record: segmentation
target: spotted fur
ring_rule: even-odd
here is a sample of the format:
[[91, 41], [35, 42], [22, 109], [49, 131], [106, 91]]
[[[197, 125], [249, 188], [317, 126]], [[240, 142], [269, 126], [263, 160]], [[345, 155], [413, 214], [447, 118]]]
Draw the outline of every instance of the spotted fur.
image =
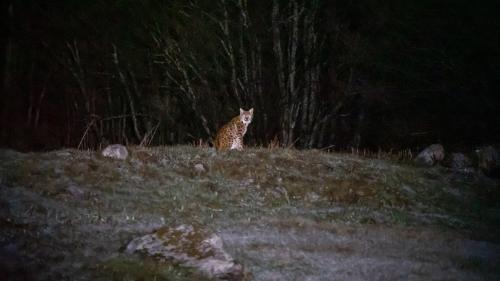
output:
[[217, 150], [229, 150], [233, 149], [242, 150], [243, 148], [243, 138], [247, 130], [248, 126], [252, 120], [253, 116], [253, 108], [247, 111], [240, 108], [240, 115], [235, 117], [229, 122], [222, 127], [218, 132], [214, 141], [214, 145]]

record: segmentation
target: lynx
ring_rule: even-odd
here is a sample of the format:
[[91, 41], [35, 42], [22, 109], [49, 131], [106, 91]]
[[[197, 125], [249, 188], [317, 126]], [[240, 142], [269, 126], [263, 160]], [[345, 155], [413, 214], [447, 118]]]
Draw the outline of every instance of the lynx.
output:
[[247, 111], [240, 108], [240, 115], [235, 117], [229, 122], [222, 127], [218, 132], [214, 141], [214, 145], [217, 150], [223, 150], [231, 149], [243, 150], [243, 138], [247, 130], [248, 125], [251, 123], [253, 116], [253, 108]]

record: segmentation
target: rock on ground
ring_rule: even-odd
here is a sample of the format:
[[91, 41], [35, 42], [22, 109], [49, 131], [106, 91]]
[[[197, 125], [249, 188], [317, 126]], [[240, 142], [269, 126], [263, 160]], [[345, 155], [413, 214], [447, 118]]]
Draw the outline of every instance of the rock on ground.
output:
[[415, 159], [415, 163], [431, 166], [443, 160], [445, 156], [445, 152], [444, 147], [440, 144], [432, 144], [420, 152]]
[[149, 255], [173, 261], [183, 266], [194, 268], [212, 278], [217, 278], [225, 280], [244, 280], [243, 267], [234, 261], [232, 257], [223, 249], [223, 244], [221, 238], [215, 234], [210, 234], [197, 227], [189, 225], [181, 225], [175, 228], [165, 227], [161, 228], [153, 233], [133, 239], [127, 246], [127, 252], [131, 253], [136, 251], [143, 252]]
[[482, 170], [486, 175], [500, 174], [500, 154], [496, 148], [492, 146], [486, 146], [480, 148], [476, 150], [476, 152], [478, 163], [478, 168]]
[[197, 164], [195, 164], [194, 167], [195, 171], [199, 173], [207, 172], [206, 171], [206, 170], [203, 164], [199, 163]]
[[102, 151], [102, 155], [105, 157], [115, 158], [116, 159], [123, 160], [127, 159], [128, 155], [128, 151], [127, 151], [126, 147], [120, 144], [113, 144], [108, 146]]
[[67, 192], [75, 198], [78, 199], [83, 199], [85, 195], [85, 192], [81, 189], [78, 187], [74, 185], [69, 185], [66, 189]]
[[453, 170], [462, 171], [468, 170], [472, 168], [472, 161], [465, 154], [461, 153], [451, 153], [448, 158], [444, 161], [446, 161], [446, 166], [447, 166], [453, 169]]

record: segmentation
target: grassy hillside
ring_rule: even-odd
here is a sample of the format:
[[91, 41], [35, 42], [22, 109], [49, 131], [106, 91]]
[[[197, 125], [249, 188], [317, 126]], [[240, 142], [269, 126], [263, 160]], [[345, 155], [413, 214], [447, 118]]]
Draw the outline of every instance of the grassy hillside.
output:
[[170, 226], [185, 224], [195, 225], [219, 234], [223, 239], [226, 249], [239, 261], [254, 280], [441, 280], [494, 280], [500, 278], [500, 183], [474, 172], [455, 172], [442, 167], [424, 168], [407, 163], [364, 158], [348, 154], [327, 153], [315, 150], [303, 151], [284, 149], [249, 149], [242, 152], [216, 152], [210, 148], [179, 146], [155, 148], [131, 148], [129, 160], [123, 161], [104, 158], [97, 152], [63, 150], [44, 153], [22, 153], [0, 149], [0, 273], [1, 280], [204, 280], [198, 273], [169, 262], [159, 263], [143, 256], [127, 254], [123, 250], [130, 240], [165, 225]]

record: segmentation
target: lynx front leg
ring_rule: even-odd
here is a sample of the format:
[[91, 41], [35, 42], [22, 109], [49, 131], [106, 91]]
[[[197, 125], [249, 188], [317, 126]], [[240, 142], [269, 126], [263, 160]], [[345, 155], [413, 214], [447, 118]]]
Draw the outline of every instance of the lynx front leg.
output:
[[241, 150], [239, 151], [243, 150], [243, 144], [241, 139], [238, 138], [233, 140], [230, 148], [231, 150], [234, 149]]

